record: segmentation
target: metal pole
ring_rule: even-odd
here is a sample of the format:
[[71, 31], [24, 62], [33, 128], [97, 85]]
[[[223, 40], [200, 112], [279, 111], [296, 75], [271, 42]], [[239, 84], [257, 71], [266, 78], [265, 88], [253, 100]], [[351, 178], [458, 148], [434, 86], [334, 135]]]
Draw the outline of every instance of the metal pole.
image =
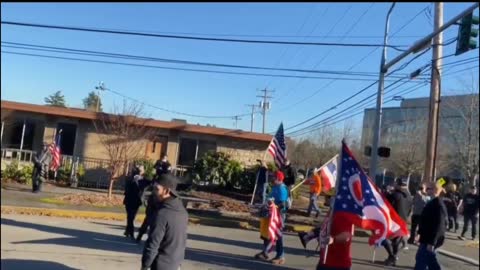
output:
[[4, 121], [2, 121], [1, 126], [1, 134], [0, 141], [0, 145], [3, 145], [3, 139], [4, 125]]
[[96, 104], [97, 102], [96, 106], [97, 104], [96, 108], [96, 112], [99, 112], [99, 108], [100, 96], [100, 90], [96, 91], [98, 92], [97, 97], [96, 101], [97, 100]]
[[[430, 99], [430, 103], [428, 127], [425, 167], [425, 179], [428, 181], [434, 181], [437, 153], [438, 126], [439, 122], [439, 110], [441, 91], [440, 87], [441, 81], [441, 72], [440, 70], [443, 47], [440, 45], [443, 40], [443, 32], [441, 32], [435, 36], [433, 42], [432, 65], [431, 80]], [[435, 5], [434, 28], [435, 31], [442, 27], [443, 19], [443, 2], [436, 2]]]
[[382, 182], [382, 186], [385, 185], [385, 177], [387, 169], [384, 169], [383, 171]]
[[385, 65], [385, 69], [389, 70], [388, 69], [413, 52], [417, 51], [423, 48], [427, 44], [431, 42], [431, 39], [449, 27], [457, 23], [461, 19], [468, 14], [473, 12], [477, 8], [479, 7], [479, 3], [477, 2], [444, 24], [435, 31], [423, 38], [414, 43], [410, 48], [401, 54], [396, 57]]
[[387, 69], [386, 70], [385, 65], [387, 54], [387, 50], [388, 36], [390, 17], [394, 7], [396, 3], [393, 3], [390, 8], [387, 15], [385, 26], [383, 51], [380, 66], [380, 71], [377, 96], [376, 113], [374, 127], [374, 131], [372, 143], [372, 152], [370, 162], [370, 177], [374, 180], [376, 177], [377, 166], [378, 156], [378, 150], [379, 142], [381, 134], [381, 125], [382, 109], [384, 89], [384, 80]]
[[[20, 151], [24, 150], [23, 149], [24, 141], [25, 129], [26, 125], [25, 118], [23, 122], [22, 134], [21, 138]], [[20, 154], [21, 156], [21, 153]]]

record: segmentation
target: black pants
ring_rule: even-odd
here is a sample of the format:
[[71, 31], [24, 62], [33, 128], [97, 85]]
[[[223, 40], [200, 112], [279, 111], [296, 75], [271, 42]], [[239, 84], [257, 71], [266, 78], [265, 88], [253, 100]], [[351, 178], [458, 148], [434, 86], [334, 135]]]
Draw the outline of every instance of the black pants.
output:
[[419, 226], [421, 219], [421, 215], [412, 215], [411, 225], [410, 234], [409, 242], [412, 243], [416, 240], [415, 239], [417, 231], [417, 227]]
[[464, 215], [464, 223], [463, 230], [461, 236], [464, 237], [468, 229], [468, 223], [472, 222], [471, 223], [471, 232], [472, 238], [475, 238], [476, 236], [476, 227], [478, 219], [476, 216], [477, 215], [466, 214], [468, 215]]
[[449, 213], [448, 218], [448, 230], [452, 230], [454, 228], [455, 233], [459, 228], [459, 224], [457, 220], [457, 213], [455, 212], [451, 213]]
[[127, 224], [125, 234], [128, 236], [133, 238], [134, 236], [134, 221], [139, 208], [139, 206], [134, 206], [126, 205], [127, 219]]
[[32, 191], [36, 193], [37, 192], [41, 192], [42, 186], [42, 182], [40, 177], [40, 173], [35, 170], [32, 179]]
[[396, 257], [398, 253], [400, 244], [402, 243], [403, 239], [403, 237], [396, 237], [389, 240], [387, 239], [382, 242], [382, 244], [386, 250], [390, 258], [391, 257]]
[[147, 231], [149, 226], [150, 226], [150, 222], [151, 218], [149, 214], [147, 213], [140, 228], [139, 229], [137, 237], [137, 240], [140, 241], [143, 236]]

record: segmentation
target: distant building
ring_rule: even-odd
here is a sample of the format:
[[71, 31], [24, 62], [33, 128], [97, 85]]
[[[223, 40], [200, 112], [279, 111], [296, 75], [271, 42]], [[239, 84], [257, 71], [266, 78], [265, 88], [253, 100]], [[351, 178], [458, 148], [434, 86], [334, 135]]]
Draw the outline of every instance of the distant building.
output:
[[[391, 107], [383, 108], [381, 131], [381, 140], [379, 145], [392, 148], [390, 159], [394, 160], [402, 150], [405, 153], [408, 149], [424, 162], [429, 112], [429, 97], [419, 98], [405, 99], [401, 102], [400, 107]], [[461, 135], [466, 132], [467, 127], [471, 127], [475, 131], [478, 139], [478, 94], [472, 94], [470, 95], [442, 96], [440, 106], [440, 114], [438, 140], [438, 145], [437, 149], [442, 157], [451, 154], [455, 149], [467, 136]], [[372, 141], [374, 121], [376, 112], [375, 108], [370, 108], [365, 110], [363, 122], [361, 144], [363, 149], [367, 146], [371, 146]], [[451, 164], [448, 166], [437, 166], [437, 176], [449, 176], [453, 178], [463, 178], [464, 176], [456, 169], [458, 164]], [[466, 119], [468, 113], [473, 113], [474, 122], [467, 124]], [[386, 158], [380, 171], [384, 169], [391, 170]], [[478, 158], [478, 143], [476, 143], [476, 154]], [[476, 105], [476, 109], [471, 107]]]

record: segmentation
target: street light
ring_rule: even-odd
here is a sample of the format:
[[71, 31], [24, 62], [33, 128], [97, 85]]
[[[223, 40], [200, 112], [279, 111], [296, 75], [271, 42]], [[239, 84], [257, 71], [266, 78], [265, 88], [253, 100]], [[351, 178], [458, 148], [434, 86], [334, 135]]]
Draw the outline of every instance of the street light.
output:
[[97, 97], [96, 112], [100, 111], [99, 110], [100, 96], [100, 90], [103, 91], [107, 90], [107, 88], [105, 86], [103, 81], [99, 82], [99, 85], [94, 88], [98, 91]]

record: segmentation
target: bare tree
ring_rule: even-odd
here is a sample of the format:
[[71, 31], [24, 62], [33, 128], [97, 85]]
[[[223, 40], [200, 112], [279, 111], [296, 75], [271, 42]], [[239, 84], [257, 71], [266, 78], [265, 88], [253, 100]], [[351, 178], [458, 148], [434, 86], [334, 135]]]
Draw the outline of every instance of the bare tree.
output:
[[128, 105], [124, 102], [121, 108], [114, 106], [112, 114], [99, 113], [97, 119], [93, 121], [96, 130], [99, 135], [100, 141], [108, 156], [108, 171], [110, 180], [108, 192], [108, 197], [111, 199], [114, 182], [120, 178], [128, 170], [128, 164], [142, 157], [144, 153], [145, 141], [152, 138], [153, 131], [149, 126], [150, 119], [145, 118], [143, 106], [137, 103], [133, 103]]
[[448, 131], [447, 135], [449, 139], [446, 157], [449, 162], [450, 168], [459, 170], [468, 183], [473, 184], [475, 177], [479, 172], [479, 86], [478, 79], [475, 80], [472, 75], [472, 80], [470, 84], [462, 80], [463, 89], [455, 92], [465, 94], [462, 96], [447, 98], [441, 111], [441, 119], [445, 119], [444, 125]]
[[386, 127], [387, 129], [397, 129], [392, 132], [391, 140], [389, 144], [391, 147], [391, 156], [383, 162], [384, 164], [397, 175], [406, 176], [413, 174], [421, 174], [424, 167], [425, 150], [424, 143], [426, 136], [426, 126], [427, 120], [424, 115], [419, 116], [419, 111], [415, 108], [411, 110], [406, 110], [402, 113], [401, 120]]

